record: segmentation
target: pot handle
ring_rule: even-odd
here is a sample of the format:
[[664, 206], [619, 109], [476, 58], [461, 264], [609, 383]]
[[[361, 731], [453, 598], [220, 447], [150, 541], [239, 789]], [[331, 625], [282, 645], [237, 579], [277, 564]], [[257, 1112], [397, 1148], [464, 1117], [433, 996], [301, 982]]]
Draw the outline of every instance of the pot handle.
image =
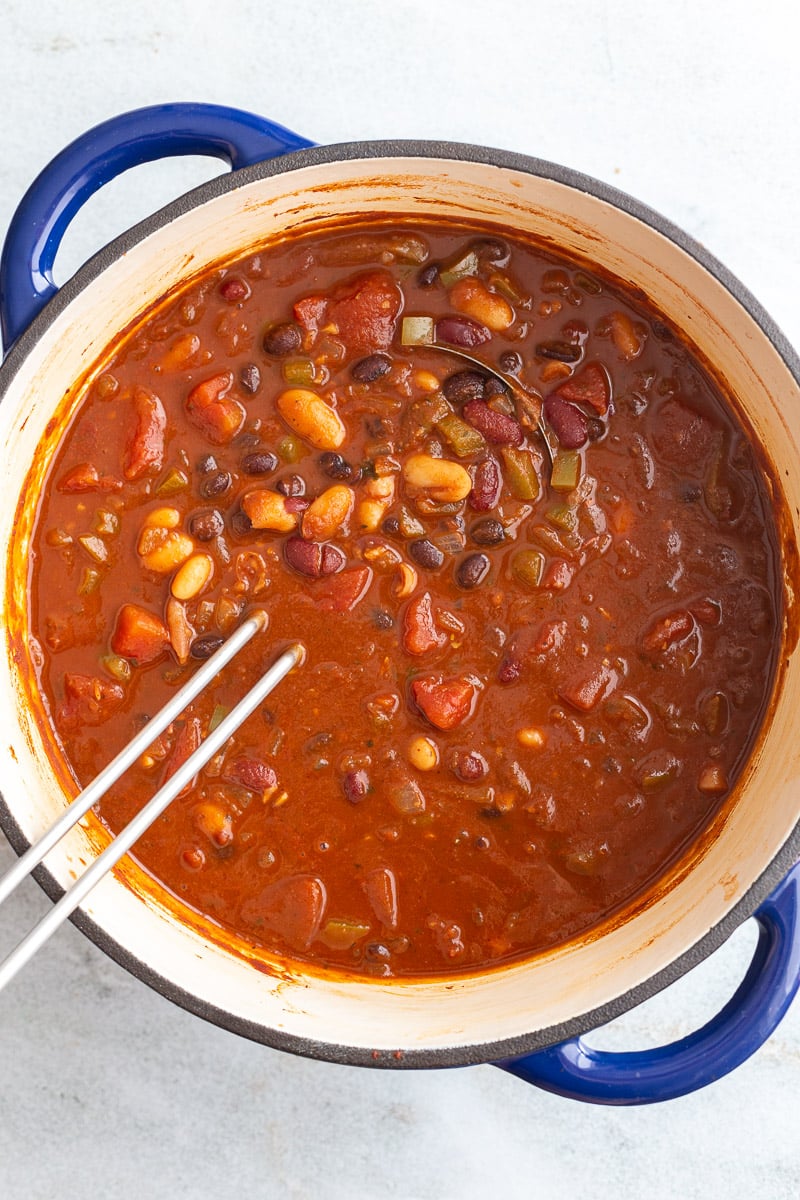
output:
[[786, 1012], [800, 984], [800, 866], [799, 862], [754, 914], [759, 926], [759, 940], [747, 974], [732, 998], [714, 1018], [696, 1032], [669, 1045], [653, 1050], [616, 1053], [592, 1049], [579, 1037], [520, 1058], [494, 1064], [547, 1091], [591, 1103], [620, 1106], [653, 1103], [685, 1095], [710, 1084], [739, 1066], [769, 1038]]
[[132, 167], [164, 157], [192, 154], [219, 157], [236, 169], [312, 145], [310, 141], [277, 124], [251, 113], [214, 104], [176, 103], [138, 109], [107, 120], [73, 141], [48, 164], [25, 194], [11, 221], [0, 261], [0, 323], [6, 351], [57, 291], [52, 275], [55, 256], [68, 225], [89, 197], [107, 182]]

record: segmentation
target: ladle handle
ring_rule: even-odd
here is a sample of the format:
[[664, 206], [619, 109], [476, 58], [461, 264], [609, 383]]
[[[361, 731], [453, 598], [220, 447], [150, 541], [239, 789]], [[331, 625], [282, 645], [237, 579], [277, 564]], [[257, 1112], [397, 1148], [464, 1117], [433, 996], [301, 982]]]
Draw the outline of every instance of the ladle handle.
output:
[[760, 926], [757, 946], [746, 976], [731, 999], [714, 1018], [693, 1034], [658, 1049], [619, 1053], [596, 1050], [578, 1037], [521, 1058], [495, 1064], [542, 1089], [573, 1099], [604, 1105], [638, 1105], [673, 1099], [705, 1087], [736, 1068], [762, 1046], [785, 1015], [800, 985], [800, 866], [798, 862], [753, 916]]
[[53, 264], [65, 231], [82, 206], [99, 188], [128, 169], [150, 161], [172, 156], [197, 155], [216, 157], [226, 161], [234, 170], [314, 144], [278, 124], [248, 112], [212, 104], [178, 103], [141, 108], [109, 119], [76, 139], [49, 163], [29, 188], [12, 218], [0, 261], [0, 324], [6, 352], [58, 290], [53, 279]]

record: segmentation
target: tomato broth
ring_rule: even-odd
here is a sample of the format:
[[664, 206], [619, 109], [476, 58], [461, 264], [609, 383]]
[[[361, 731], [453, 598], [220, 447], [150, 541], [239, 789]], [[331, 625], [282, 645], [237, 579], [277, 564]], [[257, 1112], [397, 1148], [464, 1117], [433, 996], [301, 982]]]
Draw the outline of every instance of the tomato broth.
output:
[[204, 276], [162, 303], [107, 351], [54, 455], [39, 502], [30, 562], [30, 632], [38, 681], [56, 736], [80, 785], [85, 785], [255, 606], [269, 613], [269, 626], [131, 769], [99, 806], [104, 823], [118, 831], [291, 640], [303, 643], [307, 657], [136, 845], [139, 863], [179, 899], [269, 954], [364, 976], [415, 976], [481, 969], [535, 953], [584, 932], [639, 895], [699, 836], [729, 794], [747, 757], [770, 693], [781, 613], [777, 542], [761, 463], [720, 388], [675, 329], [616, 283], [528, 242], [479, 229], [423, 222], [373, 225], [290, 238]]

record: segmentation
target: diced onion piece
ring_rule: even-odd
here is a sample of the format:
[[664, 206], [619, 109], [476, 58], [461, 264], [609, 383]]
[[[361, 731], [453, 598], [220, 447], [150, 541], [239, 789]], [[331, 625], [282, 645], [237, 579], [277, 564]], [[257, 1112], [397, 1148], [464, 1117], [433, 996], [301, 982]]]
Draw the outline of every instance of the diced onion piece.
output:
[[430, 345], [434, 343], [434, 319], [428, 316], [403, 317], [401, 328], [401, 344], [405, 346], [414, 345]]
[[459, 280], [469, 276], [477, 275], [480, 266], [478, 254], [475, 250], [470, 250], [460, 258], [440, 272], [439, 278], [444, 287], [449, 288]]

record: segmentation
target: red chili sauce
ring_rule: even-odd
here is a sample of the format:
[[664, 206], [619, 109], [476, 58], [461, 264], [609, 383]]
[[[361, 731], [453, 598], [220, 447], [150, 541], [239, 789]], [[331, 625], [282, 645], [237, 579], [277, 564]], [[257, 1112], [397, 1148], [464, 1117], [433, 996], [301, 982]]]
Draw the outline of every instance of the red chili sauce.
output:
[[[137, 859], [180, 900], [276, 956], [378, 977], [470, 971], [528, 955], [581, 933], [644, 891], [708, 824], [741, 771], [769, 696], [781, 610], [775, 536], [760, 462], [717, 386], [673, 328], [607, 280], [530, 245], [459, 226], [377, 225], [286, 240], [206, 277], [163, 302], [109, 350], [55, 454], [39, 508], [31, 556], [30, 628], [41, 655], [37, 679], [77, 782], [85, 785], [256, 605], [269, 611], [270, 625], [102, 801], [101, 817], [113, 831], [122, 826], [290, 641], [301, 640], [308, 656], [136, 846]], [[427, 344], [433, 338], [485, 362], [485, 371]]]

